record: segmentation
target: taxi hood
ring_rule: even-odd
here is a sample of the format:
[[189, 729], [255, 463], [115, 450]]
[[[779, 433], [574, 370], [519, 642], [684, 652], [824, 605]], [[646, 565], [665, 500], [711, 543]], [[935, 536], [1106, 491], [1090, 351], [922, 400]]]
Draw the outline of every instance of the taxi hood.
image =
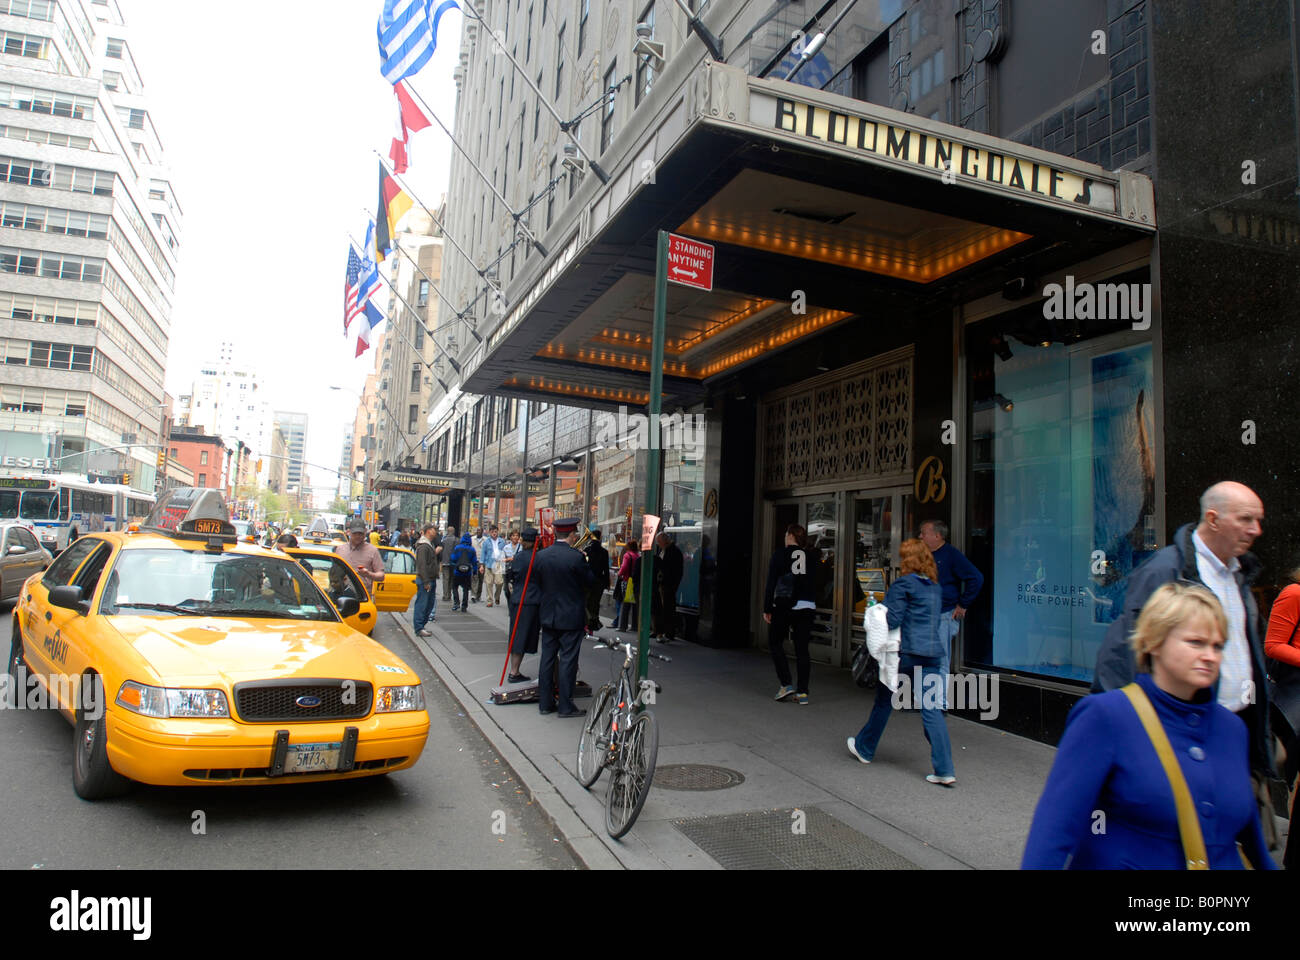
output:
[[[122, 637], [153, 670], [155, 677], [130, 678], [165, 686], [211, 687], [220, 683], [229, 689], [236, 683], [258, 679], [326, 678], [369, 680], [377, 686], [418, 682], [418, 678], [392, 652], [342, 623], [271, 619], [229, 619], [213, 617], [154, 617], [118, 615], [106, 618]], [[379, 672], [378, 664], [391, 669]]]

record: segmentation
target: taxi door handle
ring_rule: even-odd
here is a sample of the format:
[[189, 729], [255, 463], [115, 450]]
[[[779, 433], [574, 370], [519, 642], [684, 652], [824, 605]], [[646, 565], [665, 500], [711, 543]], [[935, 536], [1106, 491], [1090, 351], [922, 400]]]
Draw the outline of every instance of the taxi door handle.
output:
[[52, 611], [45, 611], [45, 620], [48, 622], [52, 620]]
[[359, 619], [364, 620], [369, 618], [370, 616], [369, 612], [363, 612], [359, 614]]

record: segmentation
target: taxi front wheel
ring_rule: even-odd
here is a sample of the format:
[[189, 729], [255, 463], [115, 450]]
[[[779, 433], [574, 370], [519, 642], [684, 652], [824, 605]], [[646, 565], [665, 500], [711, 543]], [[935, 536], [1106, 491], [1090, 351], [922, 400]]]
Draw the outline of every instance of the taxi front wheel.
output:
[[83, 707], [78, 710], [74, 733], [74, 755], [73, 772], [74, 788], [77, 795], [84, 800], [98, 800], [124, 793], [131, 782], [113, 770], [108, 760], [106, 748], [106, 724], [104, 714], [104, 690], [97, 674], [88, 674], [82, 677], [82, 684], [91, 684], [92, 694], [82, 696]]

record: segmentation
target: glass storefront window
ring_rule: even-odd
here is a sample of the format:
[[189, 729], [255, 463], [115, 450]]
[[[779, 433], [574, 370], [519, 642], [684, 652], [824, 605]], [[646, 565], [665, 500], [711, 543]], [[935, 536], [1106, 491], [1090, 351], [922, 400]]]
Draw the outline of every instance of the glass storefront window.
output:
[[972, 430], [970, 558], [985, 575], [985, 585], [967, 621], [965, 659], [971, 664], [1082, 682], [1091, 680], [1099, 647], [1109, 624], [1120, 613], [1128, 574], [1155, 550], [1154, 391], [1151, 345], [1127, 333], [1073, 344], [1029, 345], [1015, 343], [1009, 360], [981, 354], [972, 335]]

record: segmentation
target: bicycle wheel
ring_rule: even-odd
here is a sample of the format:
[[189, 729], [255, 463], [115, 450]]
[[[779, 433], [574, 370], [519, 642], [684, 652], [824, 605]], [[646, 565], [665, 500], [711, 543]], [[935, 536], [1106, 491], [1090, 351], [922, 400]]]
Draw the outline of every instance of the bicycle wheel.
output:
[[657, 758], [658, 731], [655, 716], [648, 711], [643, 711], [630, 725], [623, 743], [618, 760], [611, 773], [611, 778], [606, 798], [606, 830], [612, 838], [618, 839], [628, 832], [641, 812], [650, 788]]
[[606, 683], [596, 691], [583, 724], [577, 751], [577, 778], [584, 788], [590, 788], [598, 778], [608, 759], [609, 709], [614, 691], [613, 684]]

